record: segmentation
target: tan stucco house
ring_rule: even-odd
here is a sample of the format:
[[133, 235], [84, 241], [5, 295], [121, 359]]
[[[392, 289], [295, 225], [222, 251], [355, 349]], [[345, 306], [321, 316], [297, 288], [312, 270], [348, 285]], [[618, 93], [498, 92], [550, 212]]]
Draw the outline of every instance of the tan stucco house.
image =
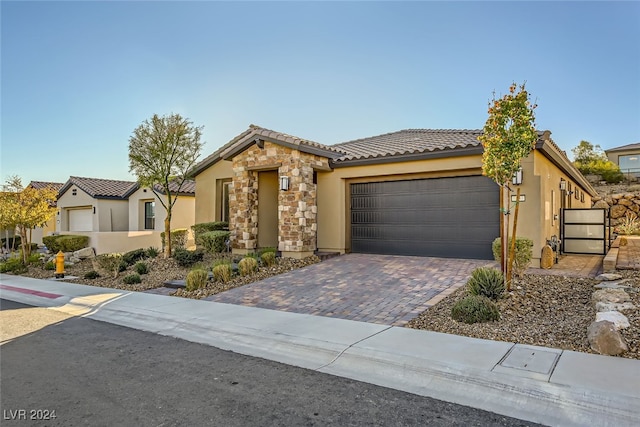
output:
[[[161, 247], [160, 233], [164, 230], [164, 221], [166, 214], [156, 194], [148, 188], [141, 188], [136, 182], [80, 177], [70, 177], [59, 191], [57, 205], [57, 231], [62, 234], [77, 234], [90, 236], [90, 244], [95, 250], [97, 254], [128, 251], [139, 248]], [[187, 181], [183, 186], [173, 209], [172, 228], [189, 228], [194, 224], [195, 196], [195, 182]], [[157, 188], [156, 193], [163, 194]]]
[[634, 143], [605, 150], [605, 154], [609, 160], [619, 166], [622, 173], [626, 175], [631, 175], [636, 177], [640, 176], [640, 143]]
[[[196, 223], [229, 220], [233, 252], [247, 253], [263, 247], [277, 247], [284, 256], [303, 257], [316, 252], [349, 252], [485, 259], [492, 259], [491, 243], [499, 234], [499, 190], [497, 185], [481, 174], [482, 147], [478, 139], [480, 130], [444, 130], [410, 129], [333, 145], [326, 145], [251, 125], [248, 129], [200, 162], [193, 170], [196, 184]], [[560, 236], [559, 210], [564, 207], [590, 207], [595, 191], [552, 140], [548, 131], [540, 133], [535, 149], [523, 162], [518, 235], [534, 240], [534, 264], [539, 261], [541, 248], [552, 235]]]

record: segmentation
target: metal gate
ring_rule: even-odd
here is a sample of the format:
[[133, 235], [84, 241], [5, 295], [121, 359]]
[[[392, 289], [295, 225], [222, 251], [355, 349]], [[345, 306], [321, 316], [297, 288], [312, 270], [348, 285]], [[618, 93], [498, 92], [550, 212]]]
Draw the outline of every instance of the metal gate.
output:
[[608, 209], [572, 209], [566, 208], [561, 210], [561, 227], [562, 253], [575, 254], [591, 254], [606, 255], [610, 245], [608, 236], [609, 225], [610, 221]]

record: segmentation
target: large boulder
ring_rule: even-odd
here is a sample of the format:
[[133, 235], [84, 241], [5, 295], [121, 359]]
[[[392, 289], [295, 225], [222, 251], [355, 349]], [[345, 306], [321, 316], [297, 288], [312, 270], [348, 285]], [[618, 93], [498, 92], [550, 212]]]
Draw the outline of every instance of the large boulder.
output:
[[597, 209], [609, 209], [610, 207], [605, 200], [598, 200], [597, 203], [596, 201], [592, 207], [592, 208]]
[[629, 327], [630, 325], [628, 318], [621, 313], [617, 311], [608, 311], [606, 312], [600, 312], [596, 313], [596, 322], [607, 321], [613, 323], [616, 330], [624, 329]]
[[552, 249], [549, 245], [545, 245], [542, 249], [540, 263], [540, 267], [544, 269], [550, 269], [553, 267], [555, 260], [555, 255]]
[[592, 301], [597, 304], [599, 302], [619, 303], [632, 302], [628, 293], [621, 289], [600, 289], [595, 291], [592, 295]]
[[89, 248], [84, 248], [74, 252], [73, 256], [79, 259], [84, 259], [93, 258], [95, 257], [95, 253], [93, 248], [91, 247], [87, 247]]
[[628, 351], [628, 347], [621, 335], [615, 328], [614, 323], [607, 321], [595, 321], [587, 328], [587, 338], [592, 349], [597, 352], [604, 355], [618, 355], [627, 351]]
[[610, 218], [615, 219], [623, 217], [626, 213], [627, 209], [624, 205], [617, 204], [613, 206], [612, 206], [610, 210]]

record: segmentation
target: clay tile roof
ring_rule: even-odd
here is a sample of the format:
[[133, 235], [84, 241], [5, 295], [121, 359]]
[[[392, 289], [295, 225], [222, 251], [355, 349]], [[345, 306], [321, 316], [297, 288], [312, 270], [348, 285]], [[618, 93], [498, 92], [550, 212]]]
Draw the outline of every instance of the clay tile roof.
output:
[[31, 181], [29, 185], [31, 187], [38, 190], [40, 189], [49, 188], [53, 189], [58, 191], [63, 187], [64, 183], [49, 182], [39, 181]]
[[[191, 180], [185, 180], [182, 185], [178, 193], [178, 183], [174, 181], [169, 183], [170, 190], [172, 193], [176, 193], [180, 195], [187, 195], [195, 196], [195, 181]], [[162, 187], [156, 184], [154, 187], [155, 191], [164, 194]]]
[[126, 199], [138, 186], [137, 182], [115, 180], [80, 177], [71, 176], [69, 179], [60, 190], [60, 195], [67, 191], [72, 185], [75, 185], [94, 198], [111, 199]]
[[438, 151], [472, 147], [482, 147], [477, 137], [482, 134], [482, 130], [441, 130], [419, 129], [408, 129], [371, 137], [354, 140], [334, 145], [333, 148], [347, 153], [333, 161], [337, 163], [352, 160], [367, 159], [424, 153]]
[[340, 154], [347, 154], [335, 146], [330, 146], [319, 143], [283, 133], [271, 130], [252, 124], [251, 124], [249, 129], [253, 130], [255, 135], [261, 136], [299, 146], [308, 146]]

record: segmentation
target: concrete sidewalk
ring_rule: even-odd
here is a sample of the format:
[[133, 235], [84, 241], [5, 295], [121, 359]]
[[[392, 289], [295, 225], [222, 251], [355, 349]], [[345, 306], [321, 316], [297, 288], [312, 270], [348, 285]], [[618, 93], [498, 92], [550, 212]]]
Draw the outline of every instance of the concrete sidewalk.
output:
[[66, 313], [205, 344], [232, 351], [456, 403], [547, 425], [578, 426], [636, 426], [640, 417], [640, 361], [463, 337], [426, 331], [196, 300], [94, 287], [14, 276], [2, 275], [0, 279], [0, 298], [58, 310]]

